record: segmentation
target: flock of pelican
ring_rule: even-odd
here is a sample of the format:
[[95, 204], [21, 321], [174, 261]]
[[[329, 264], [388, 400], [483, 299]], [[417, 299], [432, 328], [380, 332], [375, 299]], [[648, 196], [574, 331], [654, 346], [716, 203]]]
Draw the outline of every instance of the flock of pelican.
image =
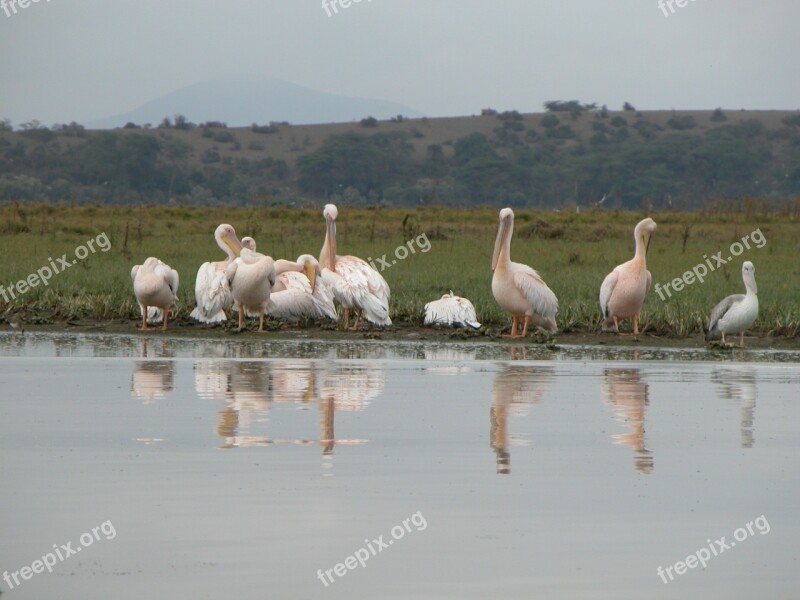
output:
[[[360, 257], [337, 254], [336, 235], [337, 206], [328, 203], [323, 211], [326, 227], [325, 239], [318, 260], [307, 253], [293, 261], [273, 258], [257, 252], [255, 239], [248, 237], [239, 240], [233, 227], [227, 224], [218, 226], [213, 237], [226, 256], [225, 260], [204, 263], [197, 272], [195, 291], [196, 306], [190, 317], [204, 324], [226, 321], [230, 312], [238, 312], [239, 329], [243, 329], [245, 316], [259, 316], [259, 331], [263, 331], [265, 314], [295, 323], [304, 318], [338, 320], [334, 299], [344, 310], [344, 329], [356, 330], [363, 320], [378, 326], [392, 325], [389, 313], [390, 288], [381, 274]], [[509, 207], [499, 212], [499, 224], [491, 263], [493, 296], [512, 319], [510, 337], [526, 336], [531, 325], [551, 335], [557, 331], [558, 299], [536, 270], [527, 265], [511, 261], [510, 250], [515, 215]], [[639, 335], [638, 317], [653, 280], [645, 262], [650, 240], [657, 227], [654, 219], [646, 218], [634, 227], [635, 252], [632, 259], [614, 268], [600, 285], [599, 302], [603, 319], [602, 330], [619, 333], [620, 320], [631, 319], [634, 337]], [[175, 305], [179, 279], [176, 271], [154, 256], [131, 270], [135, 295], [142, 312], [142, 329], [148, 329], [148, 322], [162, 322], [166, 330], [168, 313]], [[744, 331], [752, 325], [759, 312], [753, 263], [746, 261], [741, 269], [747, 294], [726, 297], [712, 310], [707, 339], [725, 338], [725, 334], [739, 334], [739, 342], [742, 347]], [[425, 324], [481, 327], [472, 302], [451, 293], [425, 305]]]

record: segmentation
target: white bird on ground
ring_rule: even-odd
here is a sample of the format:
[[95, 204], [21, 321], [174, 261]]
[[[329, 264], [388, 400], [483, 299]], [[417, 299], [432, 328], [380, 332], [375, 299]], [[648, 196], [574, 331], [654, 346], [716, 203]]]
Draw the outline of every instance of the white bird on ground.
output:
[[239, 314], [239, 330], [243, 329], [245, 312], [250, 316], [259, 315], [259, 332], [263, 331], [264, 318], [269, 302], [271, 289], [275, 282], [275, 273], [274, 262], [272, 258], [243, 247], [239, 256], [227, 266], [226, 273]]
[[361, 313], [357, 318], [353, 329], [357, 329], [362, 317], [374, 324], [387, 327], [392, 324], [389, 314], [389, 305], [390, 291], [388, 285], [382, 276], [362, 259], [352, 256], [337, 256], [336, 251], [336, 219], [339, 211], [334, 204], [327, 204], [323, 212], [326, 222], [326, 237], [320, 254], [319, 263], [322, 270], [322, 280], [331, 290], [335, 299], [341, 303], [344, 308], [344, 329], [349, 327], [350, 313], [351, 309], [360, 309]]
[[633, 323], [634, 335], [639, 335], [638, 322], [638, 314], [641, 310], [645, 297], [651, 286], [651, 275], [646, 266], [646, 255], [652, 234], [656, 229], [656, 223], [650, 217], [638, 222], [634, 229], [635, 253], [633, 259], [616, 267], [603, 281], [600, 288], [599, 301], [602, 314], [604, 321], [602, 327], [603, 331], [612, 331], [619, 332], [619, 320], [626, 318], [631, 318]]
[[454, 295], [451, 289], [450, 294], [444, 294], [441, 299], [427, 303], [424, 308], [425, 313], [424, 322], [425, 325], [446, 325], [469, 326], [476, 329], [480, 329], [481, 325], [477, 320], [476, 312], [474, 306], [468, 299]]
[[754, 323], [758, 315], [758, 307], [757, 287], [754, 274], [755, 270], [752, 262], [746, 260], [742, 266], [742, 277], [746, 290], [746, 294], [737, 294], [728, 296], [715, 306], [710, 315], [709, 330], [706, 336], [707, 341], [718, 339], [721, 334], [722, 343], [725, 344], [725, 334], [738, 333], [740, 338], [739, 346], [744, 348], [744, 331]]
[[[135, 296], [142, 312], [142, 329], [146, 331], [148, 318], [153, 322], [159, 322], [163, 320], [163, 329], [166, 330], [169, 310], [175, 306], [179, 281], [179, 273], [155, 257], [149, 257], [143, 264], [134, 266], [131, 271]], [[160, 310], [155, 315], [149, 308], [156, 308]]]
[[310, 255], [305, 254], [298, 257], [297, 261], [279, 260], [275, 262], [276, 280], [270, 298], [270, 305], [267, 312], [274, 317], [295, 322], [305, 318], [338, 320], [338, 315], [334, 305], [332, 292], [322, 280], [320, 267], [317, 259]]
[[512, 262], [510, 258], [510, 243], [513, 232], [514, 214], [510, 208], [503, 208], [499, 214], [499, 226], [492, 261], [492, 292], [499, 305], [512, 315], [512, 327], [510, 337], [516, 337], [519, 320], [524, 320], [522, 336], [526, 336], [530, 322], [549, 333], [555, 333], [557, 329], [555, 318], [558, 307], [558, 299], [535, 270], [526, 265]]
[[197, 273], [195, 291], [196, 307], [189, 316], [203, 323], [213, 323], [227, 320], [226, 311], [230, 309], [234, 301], [226, 274], [227, 267], [239, 254], [243, 244], [237, 238], [234, 228], [228, 224], [221, 224], [216, 229], [214, 235], [217, 244], [227, 255], [226, 261], [206, 262], [200, 267]]

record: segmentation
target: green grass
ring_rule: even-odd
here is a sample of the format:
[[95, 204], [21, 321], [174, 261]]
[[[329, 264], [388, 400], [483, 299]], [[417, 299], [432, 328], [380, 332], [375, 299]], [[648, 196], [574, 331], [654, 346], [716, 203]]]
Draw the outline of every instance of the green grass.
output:
[[[194, 277], [200, 264], [223, 257], [213, 240], [213, 230], [221, 221], [233, 224], [239, 236], [254, 235], [261, 251], [276, 257], [293, 258], [303, 253], [318, 255], [326, 232], [320, 209], [262, 208], [194, 208], [179, 206], [79, 206], [14, 203], [0, 205], [0, 285], [8, 286], [26, 277], [65, 252], [71, 260], [77, 247], [105, 231], [113, 245], [107, 253], [97, 252], [51, 279], [48, 287], [38, 286], [8, 304], [0, 296], [0, 314], [21, 313], [32, 323], [74, 319], [135, 319], [138, 315], [130, 278], [130, 268], [153, 254], [177, 269], [181, 276], [179, 315], [187, 316], [194, 304]], [[763, 248], [747, 250], [730, 264], [710, 274], [705, 283], [695, 283], [663, 302], [651, 289], [641, 316], [641, 324], [652, 334], [686, 336], [701, 332], [712, 306], [726, 295], [743, 292], [740, 270], [743, 259], [755, 263], [761, 313], [752, 330], [777, 335], [796, 336], [800, 319], [800, 239], [797, 222], [779, 215], [731, 213], [650, 213], [659, 225], [647, 257], [654, 284], [671, 281], [721, 249], [727, 258], [730, 243], [759, 228], [768, 242]], [[497, 224], [495, 208], [462, 209], [427, 207], [415, 209], [355, 209], [339, 207], [338, 252], [374, 259], [385, 254], [390, 263], [396, 248], [424, 232], [431, 245], [426, 254], [415, 244], [417, 251], [382, 272], [392, 290], [391, 315], [394, 321], [421, 325], [423, 305], [449, 290], [472, 300], [482, 322], [499, 328], [511, 322], [492, 297], [490, 263]], [[517, 210], [511, 260], [528, 264], [538, 271], [559, 298], [558, 326], [561, 331], [593, 331], [599, 329], [598, 289], [604, 277], [616, 265], [631, 258], [633, 249], [632, 228], [644, 214], [611, 212], [553, 213]], [[685, 247], [683, 237], [686, 227], [690, 228]]]

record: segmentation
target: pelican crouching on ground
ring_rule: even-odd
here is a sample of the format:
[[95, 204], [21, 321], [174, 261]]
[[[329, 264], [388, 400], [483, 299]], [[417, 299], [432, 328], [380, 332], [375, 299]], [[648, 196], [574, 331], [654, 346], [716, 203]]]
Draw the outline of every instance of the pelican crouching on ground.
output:
[[271, 293], [268, 315], [289, 321], [298, 322], [303, 318], [339, 320], [333, 301], [333, 296], [327, 285], [321, 279], [321, 269], [316, 258], [308, 254], [299, 256], [297, 261], [279, 260], [275, 262], [276, 282]]
[[744, 347], [744, 331], [752, 325], [757, 318], [759, 308], [753, 262], [745, 261], [742, 266], [742, 276], [746, 290], [745, 294], [730, 295], [717, 304], [710, 315], [709, 330], [705, 340], [710, 341], [721, 338], [723, 344], [726, 344], [725, 335], [738, 333], [740, 338], [740, 347]]
[[522, 336], [526, 336], [530, 323], [551, 334], [557, 331], [555, 319], [558, 307], [558, 299], [535, 270], [526, 265], [512, 262], [510, 258], [510, 245], [513, 232], [514, 214], [510, 208], [503, 208], [499, 214], [499, 226], [492, 261], [492, 292], [499, 305], [512, 315], [511, 337], [517, 337], [517, 327], [520, 320], [524, 320]]
[[646, 256], [651, 237], [657, 226], [654, 220], [650, 218], [646, 218], [638, 223], [634, 228], [635, 254], [632, 259], [616, 267], [603, 281], [600, 288], [599, 301], [602, 314], [604, 320], [602, 326], [603, 331], [614, 331], [619, 333], [619, 320], [626, 318], [632, 318], [634, 336], [639, 336], [638, 319], [638, 314], [641, 310], [645, 297], [651, 286], [651, 275], [646, 266]]
[[[179, 281], [179, 273], [157, 258], [149, 256], [143, 264], [134, 266], [131, 271], [135, 296], [142, 312], [142, 329], [147, 330], [148, 317], [155, 322], [163, 321], [163, 330], [167, 330], [168, 314], [169, 310], [175, 306]], [[155, 313], [149, 309], [159, 309]]]
[[382, 276], [362, 259], [352, 256], [337, 256], [336, 251], [336, 219], [339, 211], [334, 204], [327, 204], [323, 212], [326, 222], [326, 237], [320, 254], [319, 263], [322, 270], [322, 280], [330, 289], [335, 299], [341, 303], [344, 308], [344, 329], [349, 328], [350, 312], [353, 309], [361, 310], [352, 329], [357, 329], [362, 317], [375, 325], [388, 326], [392, 324], [389, 314], [389, 305], [390, 291], [388, 285]]
[[226, 273], [235, 303], [236, 302], [239, 314], [239, 330], [243, 329], [245, 312], [249, 315], [259, 315], [259, 332], [263, 331], [264, 316], [268, 307], [271, 289], [275, 282], [275, 273], [274, 262], [272, 258], [244, 247], [237, 258], [228, 265]]
[[217, 244], [227, 255], [226, 261], [206, 262], [200, 267], [197, 273], [195, 291], [196, 306], [190, 315], [194, 319], [203, 323], [213, 323], [227, 320], [226, 311], [230, 309], [233, 303], [233, 299], [226, 273], [227, 266], [239, 255], [243, 244], [237, 238], [234, 228], [227, 224], [220, 224], [215, 231], [214, 237]]
[[452, 289], [449, 294], [444, 294], [441, 299], [427, 303], [424, 308], [425, 315], [424, 320], [424, 325], [447, 325], [468, 326], [476, 329], [480, 329], [481, 325], [477, 320], [476, 312], [474, 306], [468, 299], [453, 295]]

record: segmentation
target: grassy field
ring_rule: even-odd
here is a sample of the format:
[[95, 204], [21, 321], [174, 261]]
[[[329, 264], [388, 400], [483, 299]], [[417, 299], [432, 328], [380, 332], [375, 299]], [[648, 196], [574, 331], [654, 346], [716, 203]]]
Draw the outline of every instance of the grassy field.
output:
[[[23, 203], [0, 204], [0, 285], [8, 288], [65, 254], [74, 261], [77, 247], [105, 232], [112, 245], [106, 253], [98, 250], [41, 284], [7, 303], [0, 293], [0, 316], [20, 315], [31, 324], [86, 319], [100, 321], [128, 319], [134, 331], [138, 310], [132, 292], [130, 268], [153, 254], [177, 269], [181, 276], [179, 317], [187, 317], [194, 305], [194, 277], [200, 264], [223, 257], [213, 239], [213, 231], [220, 222], [232, 223], [240, 237], [249, 234], [258, 240], [259, 250], [277, 258], [295, 258], [302, 253], [318, 255], [326, 232], [321, 210], [282, 208], [190, 208], [178, 206], [79, 206]], [[709, 275], [704, 283], [696, 282], [663, 301], [651, 289], [639, 322], [649, 334], [684, 337], [701, 332], [711, 309], [723, 296], [744, 291], [740, 273], [742, 260], [755, 263], [761, 313], [752, 330], [761, 334], [796, 337], [800, 320], [800, 223], [774, 214], [723, 212], [717, 214], [691, 213], [652, 213], [659, 226], [650, 246], [647, 264], [655, 283], [665, 284], [719, 251], [727, 258], [730, 245], [758, 228], [767, 242], [762, 248], [752, 248]], [[396, 324], [421, 325], [423, 305], [450, 290], [473, 301], [481, 321], [496, 330], [510, 325], [510, 318], [496, 305], [491, 292], [490, 261], [497, 224], [496, 209], [467, 210], [433, 207], [413, 209], [353, 209], [339, 206], [338, 233], [339, 253], [375, 259], [385, 254], [389, 262], [395, 259], [395, 249], [424, 234], [431, 245], [413, 243], [415, 251], [382, 272], [392, 290], [391, 315]], [[631, 258], [633, 251], [632, 228], [645, 214], [617, 212], [552, 213], [517, 210], [511, 259], [535, 267], [559, 298], [558, 327], [565, 332], [591, 332], [599, 329], [598, 291], [602, 279], [614, 266]]]

